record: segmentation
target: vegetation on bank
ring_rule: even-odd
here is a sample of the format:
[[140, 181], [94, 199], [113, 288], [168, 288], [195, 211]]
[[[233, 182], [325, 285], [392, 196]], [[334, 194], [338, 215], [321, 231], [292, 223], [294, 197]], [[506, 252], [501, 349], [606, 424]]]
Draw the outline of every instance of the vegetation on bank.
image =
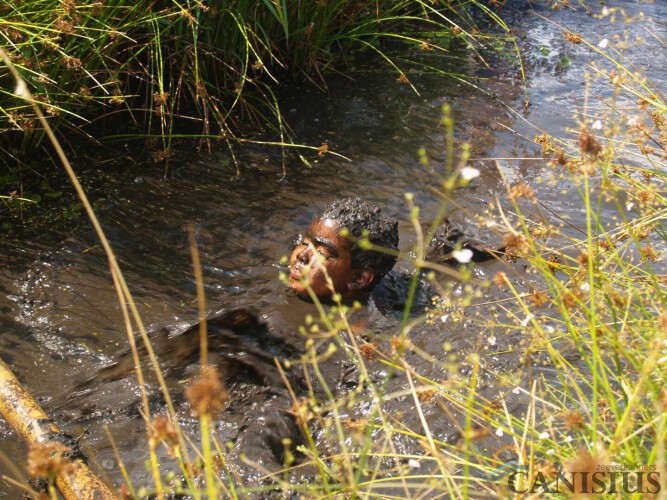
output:
[[[473, 45], [476, 31], [469, 10], [474, 8], [496, 18], [481, 2], [435, 2], [419, 0], [352, 1], [348, 0], [302, 2], [294, 0], [226, 1], [166, 1], [113, 2], [65, 0], [36, 0], [17, 2], [3, 0], [0, 4], [0, 42], [54, 128], [96, 134], [87, 124], [122, 113], [132, 125], [122, 133], [162, 136], [162, 146], [155, 154], [158, 161], [169, 157], [169, 138], [184, 131], [176, 123], [195, 122], [195, 135], [232, 141], [237, 133], [270, 128], [279, 132], [279, 142], [287, 141], [285, 124], [273, 91], [288, 74], [310, 80], [316, 86], [325, 87], [325, 75], [332, 71], [351, 72], [354, 55], [362, 51], [377, 56], [371, 61], [393, 67], [402, 83], [410, 84], [409, 79], [384, 50], [382, 41], [390, 39], [423, 51], [444, 50], [454, 35]], [[0, 76], [0, 152], [5, 158], [18, 160], [43, 138], [43, 131], [29, 103], [17, 96], [7, 67], [1, 67]]]
[[[299, 151], [323, 155], [337, 153], [320, 144], [299, 144], [282, 112], [275, 90], [289, 82], [306, 79], [325, 93], [326, 75], [335, 72], [352, 75], [359, 66], [371, 65], [395, 73], [397, 85], [411, 86], [411, 72], [423, 61], [456, 45], [477, 50], [492, 42], [474, 24], [484, 18], [507, 31], [493, 9], [478, 1], [373, 0], [301, 1], [292, 0], [107, 2], [91, 0], [40, 0], [15, 2], [0, 0], [0, 47], [4, 49], [71, 156], [87, 150], [87, 141], [140, 139], [150, 159], [168, 168], [174, 139], [187, 137], [229, 148], [237, 177], [240, 173], [233, 146], [252, 139], [283, 148], [283, 176], [286, 172], [284, 145], [292, 145], [303, 161], [309, 162]], [[47, 165], [58, 163], [49, 144], [44, 142], [44, 131], [29, 102], [21, 97], [7, 66], [0, 62], [0, 201], [8, 213], [0, 228], [12, 235], [33, 227], [66, 228], [79, 219], [83, 208], [62, 178], [47, 174]], [[84, 179], [91, 191], [117, 182], [113, 160], [108, 167]]]
[[[8, 55], [33, 96], [71, 156], [86, 148], [87, 141], [145, 139], [147, 153], [156, 162], [168, 166], [174, 139], [188, 137], [229, 148], [239, 175], [233, 145], [253, 139], [283, 148], [283, 176], [286, 172], [284, 145], [313, 154], [337, 154], [321, 144], [299, 144], [282, 112], [275, 90], [286, 82], [304, 79], [325, 90], [327, 73], [336, 72], [353, 75], [356, 68], [374, 65], [395, 73], [397, 85], [408, 85], [417, 59], [447, 51], [451, 43], [479, 49], [488, 42], [474, 24], [481, 17], [503, 23], [481, 1], [434, 2], [421, 0], [312, 1], [280, 0], [240, 1], [154, 1], [36, 0], [16, 2], [0, 0], [0, 46]], [[81, 204], [61, 182], [43, 174], [46, 164], [55, 163], [51, 147], [43, 142], [45, 132], [30, 104], [18, 94], [7, 66], [0, 64], [0, 203], [9, 215], [0, 225], [8, 233], [19, 233], [23, 227], [68, 227], [83, 214]], [[107, 185], [114, 180], [100, 172], [87, 181], [92, 186]], [[392, 55], [398, 51], [403, 55], [395, 60]]]
[[[224, 394], [213, 372], [205, 369], [193, 384], [206, 388], [193, 403], [202, 422], [201, 450], [191, 454], [171, 407], [168, 418], [153, 419], [144, 394], [153, 485], [131, 485], [122, 489], [128, 497], [141, 497], [146, 490], [161, 496], [172, 491], [197, 498], [244, 497], [251, 493], [281, 490], [312, 496], [433, 496], [440, 493], [454, 497], [523, 495], [538, 498], [547, 493], [569, 497], [572, 492], [584, 493], [583, 475], [603, 471], [599, 484], [587, 482], [588, 491], [638, 497], [657, 492], [647, 473], [656, 472], [665, 488], [667, 427], [667, 277], [662, 262], [666, 239], [667, 102], [659, 92], [609, 47], [590, 46], [615, 62], [615, 71], [600, 70], [594, 77], [609, 82], [613, 97], [602, 116], [585, 109], [572, 137], [536, 136], [545, 164], [544, 184], [578, 192], [582, 204], [581, 220], [569, 221], [542, 215], [544, 207], [534, 187], [522, 182], [507, 185], [504, 199], [478, 222], [497, 228], [504, 239], [508, 258], [526, 267], [527, 278], [499, 272], [490, 283], [478, 283], [465, 271], [458, 276], [463, 287], [442, 288], [432, 308], [419, 318], [406, 315], [400, 330], [392, 338], [355, 338], [348, 324], [349, 309], [340, 303], [303, 327], [314, 338], [335, 338], [357, 368], [361, 391], [350, 391], [345, 398], [319, 402], [313, 398], [295, 401], [292, 409], [306, 436], [298, 465], [293, 454], [286, 453], [285, 472], [267, 475], [266, 485], [249, 487], [233, 480], [225, 462], [225, 447], [207, 430]], [[442, 320], [472, 322], [483, 334], [479, 352], [456, 353], [443, 346], [442, 357], [433, 357], [410, 340], [420, 323]], [[449, 208], [454, 190], [464, 186], [473, 175], [464, 150], [457, 163], [446, 165], [453, 175], [434, 179], [434, 188], [442, 192], [442, 214]], [[444, 269], [423, 260], [430, 233], [419, 220], [418, 197], [407, 196], [418, 245], [414, 249], [414, 267], [434, 273], [434, 283]], [[110, 247], [108, 252], [131, 343], [134, 329], [146, 334]], [[434, 409], [449, 414], [459, 430], [455, 441], [440, 440], [430, 429], [426, 415]], [[368, 376], [369, 363], [378, 361], [405, 384], [399, 392]], [[409, 401], [419, 426], [409, 427], [387, 409], [398, 399]], [[486, 356], [516, 355], [519, 363], [515, 371], [494, 371], [485, 360]], [[425, 358], [443, 378], [421, 374], [412, 367], [414, 356]], [[314, 470], [310, 483], [290, 483], [290, 472], [306, 466]], [[363, 404], [372, 409], [362, 421], [336, 418]], [[483, 301], [484, 286], [500, 288], [506, 297], [491, 305]], [[174, 455], [173, 463], [158, 465], [155, 450], [165, 444]], [[394, 444], [409, 439], [421, 452], [404, 454]], [[302, 359], [317, 373], [319, 359], [313, 350]], [[444, 123], [448, 144], [453, 144], [453, 125], [446, 113]], [[347, 329], [350, 344], [340, 342], [339, 331]], [[327, 442], [334, 453], [324, 454], [317, 444]], [[475, 315], [478, 308], [492, 309], [492, 315]], [[609, 471], [634, 471], [634, 475], [610, 475]], [[540, 366], [552, 371], [548, 378], [540, 374]], [[205, 299], [200, 291], [199, 301], [203, 317]], [[490, 384], [497, 389], [491, 397], [486, 389]], [[641, 487], [636, 473], [644, 472]]]

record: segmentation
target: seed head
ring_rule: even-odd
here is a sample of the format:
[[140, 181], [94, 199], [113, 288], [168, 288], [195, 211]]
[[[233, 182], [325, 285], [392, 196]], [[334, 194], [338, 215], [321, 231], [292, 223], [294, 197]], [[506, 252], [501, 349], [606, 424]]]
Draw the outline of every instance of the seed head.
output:
[[643, 246], [640, 251], [641, 255], [648, 261], [652, 263], [655, 263], [658, 259], [658, 254], [654, 248], [651, 244], [646, 244], [648, 245]]
[[514, 185], [509, 188], [508, 199], [514, 203], [519, 198], [526, 198], [533, 202], [536, 201], [536, 197], [535, 192], [530, 186], [523, 182]]
[[72, 69], [79, 69], [83, 66], [81, 60], [75, 57], [68, 56], [64, 56], [66, 57], [63, 57], [63, 63], [67, 68]]
[[207, 365], [202, 367], [199, 375], [188, 388], [185, 394], [192, 408], [193, 414], [198, 417], [207, 414], [213, 416], [217, 415], [223, 408], [228, 398], [228, 394], [221, 381], [217, 368]]
[[420, 401], [426, 403], [432, 401], [434, 397], [438, 395], [440, 391], [434, 387], [425, 387], [418, 391], [417, 396]]
[[504, 238], [504, 246], [506, 250], [505, 255], [505, 259], [510, 260], [515, 259], [520, 256], [529, 254], [531, 248], [528, 240], [522, 233], [511, 233]]
[[583, 294], [579, 288], [568, 290], [564, 290], [561, 296], [561, 300], [565, 308], [569, 311], [571, 311], [579, 307], [580, 304], [583, 300]]
[[542, 153], [546, 155], [554, 152], [555, 150], [554, 145], [547, 134], [535, 135], [534, 142], [540, 145]]
[[178, 445], [178, 435], [175, 427], [172, 421], [162, 416], [157, 416], [152, 421], [149, 442], [151, 448], [155, 449], [160, 442], [164, 441], [168, 447], [169, 451], [173, 454], [173, 452]]
[[71, 467], [71, 461], [65, 455], [70, 449], [61, 443], [51, 442], [38, 442], [30, 445], [27, 468], [28, 474], [32, 477], [42, 477], [53, 481], [60, 473], [66, 473]]
[[561, 416], [563, 421], [566, 428], [570, 430], [580, 430], [584, 429], [585, 425], [585, 421], [584, 417], [582, 413], [576, 410], [571, 410], [566, 412]]
[[156, 91], [153, 95], [154, 102], [157, 107], [161, 107], [167, 104], [170, 94], [169, 92], [163, 92], [161, 93]]
[[528, 297], [528, 298], [535, 307], [541, 307], [545, 305], [548, 301], [548, 296], [546, 292], [538, 290], [534, 290]]
[[[586, 472], [593, 473], [597, 470], [601, 470], [600, 466], [608, 464], [608, 460], [605, 454], [600, 454], [592, 455], [589, 451], [584, 448], [580, 448], [578, 451], [576, 456], [565, 464], [568, 471], [573, 472], [578, 472], [580, 476], [582, 472]], [[584, 491], [580, 483], [578, 490], [573, 491]]]
[[359, 350], [362, 355], [366, 360], [371, 361], [377, 356], [376, 345], [374, 342], [368, 342], [359, 345]]
[[293, 402], [292, 406], [288, 412], [286, 412], [294, 416], [298, 424], [302, 426], [306, 426], [310, 420], [312, 420], [315, 416], [311, 409], [310, 401], [306, 398], [301, 398]]
[[391, 354], [394, 356], [403, 351], [410, 348], [412, 344], [411, 340], [407, 338], [400, 336], [395, 336], [390, 339]]
[[594, 136], [586, 127], [581, 132], [579, 138], [580, 149], [583, 155], [595, 156], [601, 151], [601, 147]]
[[495, 285], [502, 289], [503, 288], [505, 287], [507, 281], [507, 277], [505, 273], [500, 271], [498, 271], [494, 276], [492, 280]]
[[396, 80], [397, 83], [405, 85], [408, 85], [410, 82], [406, 75], [402, 73], [401, 73], [399, 77]]
[[66, 34], [70, 34], [74, 32], [74, 27], [72, 23], [62, 18], [58, 18], [54, 24], [54, 29], [62, 33]]
[[349, 417], [342, 421], [346, 428], [362, 433], [365, 433], [368, 426], [368, 421], [363, 418], [357, 418]]

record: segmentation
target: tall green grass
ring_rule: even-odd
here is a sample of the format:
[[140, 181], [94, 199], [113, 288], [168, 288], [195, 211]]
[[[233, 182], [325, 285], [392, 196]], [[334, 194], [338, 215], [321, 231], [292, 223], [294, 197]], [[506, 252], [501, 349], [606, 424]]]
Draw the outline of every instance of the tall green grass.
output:
[[[38, 102], [43, 105], [53, 126], [96, 133], [86, 124], [122, 114], [130, 117], [128, 134], [161, 136], [162, 146], [155, 156], [159, 161], [169, 158], [169, 139], [179, 133], [192, 133], [192, 127], [176, 127], [176, 123], [195, 122], [200, 135], [229, 142], [239, 133], [269, 128], [279, 131], [281, 142], [287, 141], [287, 130], [274, 94], [277, 85], [289, 75], [301, 75], [324, 88], [327, 72], [352, 71], [346, 57], [361, 50], [378, 56], [369, 64], [388, 64], [410, 82], [383, 47], [383, 40], [391, 39], [426, 50], [440, 49], [443, 41], [456, 35], [476, 45], [466, 2], [444, 2], [440, 4], [418, 0], [384, 1], [301, 1], [291, 0], [193, 1], [88, 2], [73, 0], [34, 0], [18, 2], [3, 0], [0, 4], [0, 46], [6, 50]], [[0, 145], [6, 156], [21, 155], [40, 141], [44, 133], [28, 103], [15, 95], [7, 68], [0, 68]]]

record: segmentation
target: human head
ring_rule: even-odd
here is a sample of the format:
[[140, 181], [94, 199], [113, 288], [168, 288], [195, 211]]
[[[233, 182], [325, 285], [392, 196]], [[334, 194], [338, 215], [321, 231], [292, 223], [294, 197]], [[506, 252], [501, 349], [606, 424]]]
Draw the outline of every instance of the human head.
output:
[[[378, 206], [366, 203], [357, 198], [346, 198], [331, 203], [320, 216], [315, 219], [305, 235], [299, 241], [290, 258], [290, 287], [300, 295], [308, 296], [306, 283], [319, 298], [327, 298], [333, 295], [325, 277], [325, 271], [331, 279], [335, 292], [340, 294], [343, 299], [352, 298], [369, 292], [393, 267], [397, 259], [395, 253], [398, 249], [398, 220], [384, 216]], [[362, 238], [374, 245], [393, 253], [364, 249], [359, 243]], [[340, 235], [343, 229], [347, 230], [350, 238]]]

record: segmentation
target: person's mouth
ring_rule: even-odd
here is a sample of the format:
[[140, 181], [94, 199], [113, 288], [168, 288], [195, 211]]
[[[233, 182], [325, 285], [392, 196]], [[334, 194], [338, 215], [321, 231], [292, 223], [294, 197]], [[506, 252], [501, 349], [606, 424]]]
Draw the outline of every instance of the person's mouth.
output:
[[303, 263], [297, 262], [295, 264], [290, 267], [290, 272], [289, 274], [291, 279], [296, 280], [298, 280], [302, 278], [303, 274], [303, 270], [304, 266]]

